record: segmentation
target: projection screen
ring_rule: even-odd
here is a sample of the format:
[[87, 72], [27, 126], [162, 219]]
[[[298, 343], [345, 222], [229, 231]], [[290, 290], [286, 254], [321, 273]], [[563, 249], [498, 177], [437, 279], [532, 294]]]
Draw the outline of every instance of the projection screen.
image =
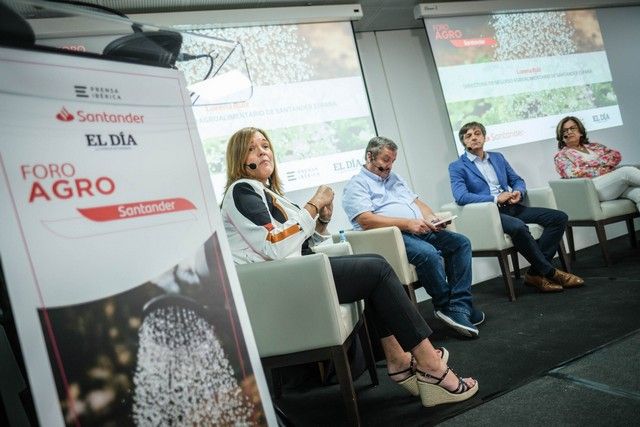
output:
[[[238, 129], [248, 126], [264, 129], [274, 143], [280, 174], [287, 192], [348, 180], [359, 168], [362, 163], [364, 147], [375, 131], [350, 22], [330, 22], [326, 23], [295, 24], [206, 29], [199, 29], [195, 26], [179, 27], [192, 33], [218, 39], [225, 50], [223, 56], [228, 58], [205, 79], [201, 79], [202, 72], [194, 73], [188, 69], [189, 62], [177, 63], [191, 83], [193, 107], [218, 200], [221, 200], [225, 179], [225, 152], [228, 139]], [[187, 46], [187, 50], [198, 52], [197, 48]], [[207, 68], [205, 59], [199, 68]]]
[[[424, 20], [429, 42], [434, 56], [455, 140], [459, 141], [457, 134], [463, 124], [470, 121], [480, 121], [487, 127], [487, 143], [493, 149], [556, 137], [555, 126], [563, 116], [572, 115], [579, 117], [590, 131], [623, 125], [596, 10], [560, 11], [429, 18]], [[459, 152], [463, 151], [461, 144], [456, 144]]]

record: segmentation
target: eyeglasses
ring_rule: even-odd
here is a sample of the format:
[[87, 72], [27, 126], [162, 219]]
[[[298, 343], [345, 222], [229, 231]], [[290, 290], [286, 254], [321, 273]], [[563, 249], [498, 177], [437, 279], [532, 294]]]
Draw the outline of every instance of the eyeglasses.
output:
[[569, 132], [573, 133], [577, 131], [578, 129], [578, 127], [576, 126], [572, 126], [568, 128], [562, 130], [562, 135], [565, 135], [569, 133]]

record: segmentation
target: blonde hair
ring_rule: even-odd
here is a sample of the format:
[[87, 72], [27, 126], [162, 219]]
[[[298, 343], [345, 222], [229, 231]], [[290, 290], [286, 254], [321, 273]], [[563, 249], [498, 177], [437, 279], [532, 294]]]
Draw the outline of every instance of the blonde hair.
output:
[[250, 143], [256, 132], [261, 133], [268, 142], [273, 155], [273, 162], [274, 166], [273, 171], [269, 179], [269, 188], [278, 194], [283, 195], [282, 184], [278, 174], [273, 145], [267, 134], [264, 130], [253, 127], [245, 127], [235, 132], [229, 139], [226, 152], [227, 174], [227, 181], [225, 187], [225, 192], [236, 181], [243, 178], [254, 179], [248, 174], [245, 162], [249, 152]]

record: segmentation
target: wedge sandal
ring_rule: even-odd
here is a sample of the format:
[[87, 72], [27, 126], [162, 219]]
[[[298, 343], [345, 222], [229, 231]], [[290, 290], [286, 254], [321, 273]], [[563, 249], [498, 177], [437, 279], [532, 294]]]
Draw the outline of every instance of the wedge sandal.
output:
[[450, 391], [440, 385], [451, 369], [447, 365], [447, 369], [441, 377], [437, 377], [416, 369], [417, 374], [426, 378], [438, 380], [434, 383], [426, 381], [418, 377], [417, 382], [419, 393], [423, 406], [428, 407], [433, 407], [438, 405], [463, 401], [468, 399], [477, 393], [479, 386], [477, 380], [472, 387], [469, 387], [460, 376], [451, 371], [458, 379], [458, 386], [454, 391]]

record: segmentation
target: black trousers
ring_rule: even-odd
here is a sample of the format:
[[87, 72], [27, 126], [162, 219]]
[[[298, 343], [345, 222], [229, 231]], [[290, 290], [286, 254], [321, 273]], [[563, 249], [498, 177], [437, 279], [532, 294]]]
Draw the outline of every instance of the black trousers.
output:
[[364, 299], [380, 337], [394, 336], [405, 351], [409, 351], [430, 335], [432, 331], [409, 298], [393, 269], [382, 256], [372, 254], [370, 255], [353, 255], [334, 257], [329, 257], [339, 302], [348, 303]]

